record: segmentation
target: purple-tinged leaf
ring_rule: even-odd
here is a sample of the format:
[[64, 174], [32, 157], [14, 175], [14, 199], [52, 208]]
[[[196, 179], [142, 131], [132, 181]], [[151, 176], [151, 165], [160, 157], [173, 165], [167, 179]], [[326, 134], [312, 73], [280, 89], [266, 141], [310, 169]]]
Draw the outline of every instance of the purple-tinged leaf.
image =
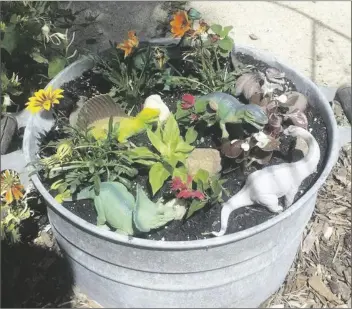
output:
[[272, 113], [269, 117], [268, 124], [266, 125], [265, 132], [274, 137], [277, 137], [282, 131], [282, 117], [278, 116], [279, 115]]
[[258, 73], [253, 72], [251, 73], [246, 73], [239, 77], [236, 82], [235, 89], [235, 95], [238, 96], [242, 93], [248, 101], [251, 97], [256, 94], [261, 94], [262, 92], [260, 82], [262, 79], [261, 75]]
[[306, 97], [302, 94], [298, 92], [294, 91], [286, 93], [287, 98], [286, 102], [280, 102], [279, 105], [283, 107], [288, 107], [288, 113], [292, 113], [296, 109], [302, 111], [300, 112], [304, 112], [306, 109], [308, 105], [308, 101]]
[[221, 145], [221, 153], [225, 156], [229, 158], [236, 158], [240, 156], [244, 151], [245, 150], [241, 147], [244, 142], [243, 140], [236, 140], [232, 141], [228, 141]]
[[308, 120], [305, 114], [301, 111], [297, 109], [292, 112], [284, 115], [285, 120], [289, 119], [294, 125], [301, 127], [307, 130], [308, 128]]

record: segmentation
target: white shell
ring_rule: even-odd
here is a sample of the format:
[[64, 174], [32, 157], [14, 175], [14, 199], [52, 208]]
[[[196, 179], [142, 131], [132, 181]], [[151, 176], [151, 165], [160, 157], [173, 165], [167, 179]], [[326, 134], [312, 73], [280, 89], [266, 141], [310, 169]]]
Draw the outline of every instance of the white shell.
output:
[[163, 101], [160, 96], [160, 95], [155, 94], [148, 97], [147, 97], [144, 103], [144, 108], [150, 108], [157, 109], [160, 111], [159, 118], [160, 121], [163, 122], [168, 118], [170, 114], [171, 114], [169, 109], [165, 103]]

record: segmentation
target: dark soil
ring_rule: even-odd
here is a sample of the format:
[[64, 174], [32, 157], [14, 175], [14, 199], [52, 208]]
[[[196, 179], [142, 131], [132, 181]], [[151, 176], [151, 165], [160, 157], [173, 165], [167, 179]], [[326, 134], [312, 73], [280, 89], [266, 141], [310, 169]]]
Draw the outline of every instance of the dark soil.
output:
[[[205, 236], [201, 234], [220, 229], [220, 221], [221, 205], [208, 206], [197, 212], [187, 221], [173, 221], [166, 226], [149, 234], [136, 235], [137, 237], [157, 240], [174, 241], [180, 241], [201, 239], [212, 236]], [[65, 96], [60, 105], [61, 110], [67, 117], [73, 109], [80, 96], [90, 97], [96, 94], [109, 92], [110, 84], [102, 82], [102, 78], [88, 70], [79, 78], [64, 85]], [[319, 176], [326, 158], [327, 148], [327, 130], [322, 118], [314, 108], [309, 107], [306, 112], [309, 123], [309, 130], [316, 139], [321, 149], [321, 158], [317, 168], [317, 172], [311, 175], [303, 181], [296, 196], [295, 201], [301, 197], [315, 182]], [[250, 228], [266, 221], [275, 215], [259, 204], [233, 211], [229, 219], [227, 234], [233, 233]], [[255, 163], [243, 171], [239, 165], [229, 165], [227, 161], [223, 161], [223, 172], [228, 171], [224, 177], [229, 180], [223, 185], [233, 196], [242, 188], [248, 175], [261, 167]], [[303, 156], [293, 151], [295, 144], [295, 138], [282, 135], [281, 140], [280, 152], [274, 152], [272, 159], [266, 166], [278, 164], [285, 162], [293, 162], [298, 160]], [[62, 205], [75, 214], [91, 223], [96, 225], [96, 214], [93, 201], [87, 200], [82, 200], [77, 202], [66, 202]], [[204, 139], [195, 146], [200, 147], [211, 147], [215, 148], [219, 146], [216, 137], [220, 135], [216, 126], [205, 131]], [[262, 72], [269, 66], [246, 55], [238, 53], [237, 57], [242, 63], [254, 66]], [[182, 97], [183, 92], [163, 95], [161, 96], [172, 112], [176, 110], [175, 102]], [[143, 188], [148, 188], [148, 182], [147, 173], [140, 173], [136, 180]], [[170, 184], [166, 183], [153, 199], [155, 200], [170, 193]], [[147, 137], [143, 134], [131, 139], [136, 145], [146, 145]], [[286, 79], [286, 90], [296, 90], [295, 86], [290, 80]], [[51, 131], [43, 143], [53, 138], [58, 138], [58, 133]], [[43, 182], [48, 189], [50, 184]], [[224, 197], [225, 202], [228, 197]]]

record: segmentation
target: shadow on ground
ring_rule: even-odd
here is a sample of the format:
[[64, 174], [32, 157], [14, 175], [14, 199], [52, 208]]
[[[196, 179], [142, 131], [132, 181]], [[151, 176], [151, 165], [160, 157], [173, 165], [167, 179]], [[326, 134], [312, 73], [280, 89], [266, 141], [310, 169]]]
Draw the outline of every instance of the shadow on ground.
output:
[[53, 307], [53, 304], [64, 303], [67, 299], [67, 295], [71, 293], [73, 281], [71, 275], [70, 268], [65, 258], [59, 256], [56, 252], [30, 244], [20, 244], [13, 246], [2, 244], [1, 287], [1, 307], [20, 307], [24, 308], [39, 307]]

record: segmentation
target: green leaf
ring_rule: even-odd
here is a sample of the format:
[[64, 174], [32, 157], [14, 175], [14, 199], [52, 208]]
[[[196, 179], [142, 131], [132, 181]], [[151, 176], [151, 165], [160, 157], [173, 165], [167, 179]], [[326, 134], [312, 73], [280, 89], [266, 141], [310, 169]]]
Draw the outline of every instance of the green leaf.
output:
[[170, 174], [160, 162], [156, 162], [151, 168], [149, 172], [149, 181], [152, 188], [152, 191], [153, 195], [162, 187], [164, 183], [170, 175]]
[[201, 19], [202, 16], [200, 12], [193, 8], [190, 8], [188, 12], [187, 13], [187, 14], [189, 18], [189, 19], [193, 20], [197, 20]]
[[201, 209], [205, 206], [207, 202], [205, 201], [193, 200], [188, 210], [186, 218], [188, 219], [190, 217], [197, 211]]
[[167, 149], [172, 152], [175, 150], [180, 134], [180, 131], [177, 123], [173, 115], [170, 115], [167, 120], [164, 127], [163, 134], [163, 142], [170, 147]]
[[214, 33], [220, 36], [221, 36], [222, 32], [222, 26], [217, 24], [213, 24], [215, 25], [211, 25], [210, 28]]
[[177, 120], [187, 117], [191, 114], [191, 111], [189, 110], [183, 110], [183, 109], [178, 107], [177, 112], [176, 110], [175, 116], [176, 120]]
[[186, 182], [187, 178], [187, 170], [184, 166], [180, 166], [182, 167], [177, 168], [176, 167], [173, 171], [172, 177], [174, 178], [175, 177], [180, 177], [183, 182]]
[[223, 28], [221, 35], [221, 37], [226, 37], [233, 28], [233, 26], [227, 26]]
[[126, 155], [133, 159], [135, 158], [138, 159], [159, 159], [159, 157], [158, 155], [154, 153], [146, 147], [137, 147], [127, 152], [126, 151]]
[[205, 170], [201, 169], [199, 169], [194, 177], [194, 181], [196, 182], [200, 182], [199, 181], [203, 184], [207, 184], [209, 180], [209, 172]]
[[230, 52], [232, 50], [234, 43], [233, 39], [227, 36], [223, 39], [219, 41], [219, 47], [225, 51]]
[[192, 146], [187, 143], [183, 141], [182, 141], [178, 143], [176, 148], [176, 152], [180, 152], [185, 153], [191, 152], [194, 148], [194, 146]]
[[152, 132], [152, 131], [148, 129], [147, 132], [148, 137], [153, 146], [160, 152], [158, 153], [165, 154], [167, 150], [167, 146], [163, 143], [162, 139], [160, 139], [159, 133], [156, 134]]
[[207, 108], [208, 102], [207, 100], [202, 100], [198, 99], [198, 101], [197, 99], [194, 106], [195, 108], [195, 112], [197, 113], [201, 113], [205, 112]]
[[138, 159], [138, 160], [133, 161], [136, 163], [138, 163], [146, 166], [150, 166], [156, 163], [154, 161], [150, 161], [142, 159]]
[[44, 57], [38, 52], [32, 52], [34, 53], [30, 53], [32, 54], [30, 55], [32, 59], [39, 63], [48, 63], [48, 60]]
[[64, 57], [56, 56], [58, 57], [54, 57], [49, 63], [48, 70], [48, 77], [51, 78], [55, 77], [59, 72], [63, 70], [66, 64], [66, 60]]
[[198, 135], [197, 131], [193, 128], [195, 127], [189, 127], [187, 131], [185, 137], [185, 141], [190, 144], [194, 142], [197, 138]]
[[18, 34], [15, 28], [16, 27], [14, 24], [10, 24], [12, 25], [7, 26], [6, 31], [4, 34], [3, 41], [2, 39], [0, 43], [0, 47], [4, 49], [10, 54], [11, 54], [13, 50], [17, 47], [18, 43]]

